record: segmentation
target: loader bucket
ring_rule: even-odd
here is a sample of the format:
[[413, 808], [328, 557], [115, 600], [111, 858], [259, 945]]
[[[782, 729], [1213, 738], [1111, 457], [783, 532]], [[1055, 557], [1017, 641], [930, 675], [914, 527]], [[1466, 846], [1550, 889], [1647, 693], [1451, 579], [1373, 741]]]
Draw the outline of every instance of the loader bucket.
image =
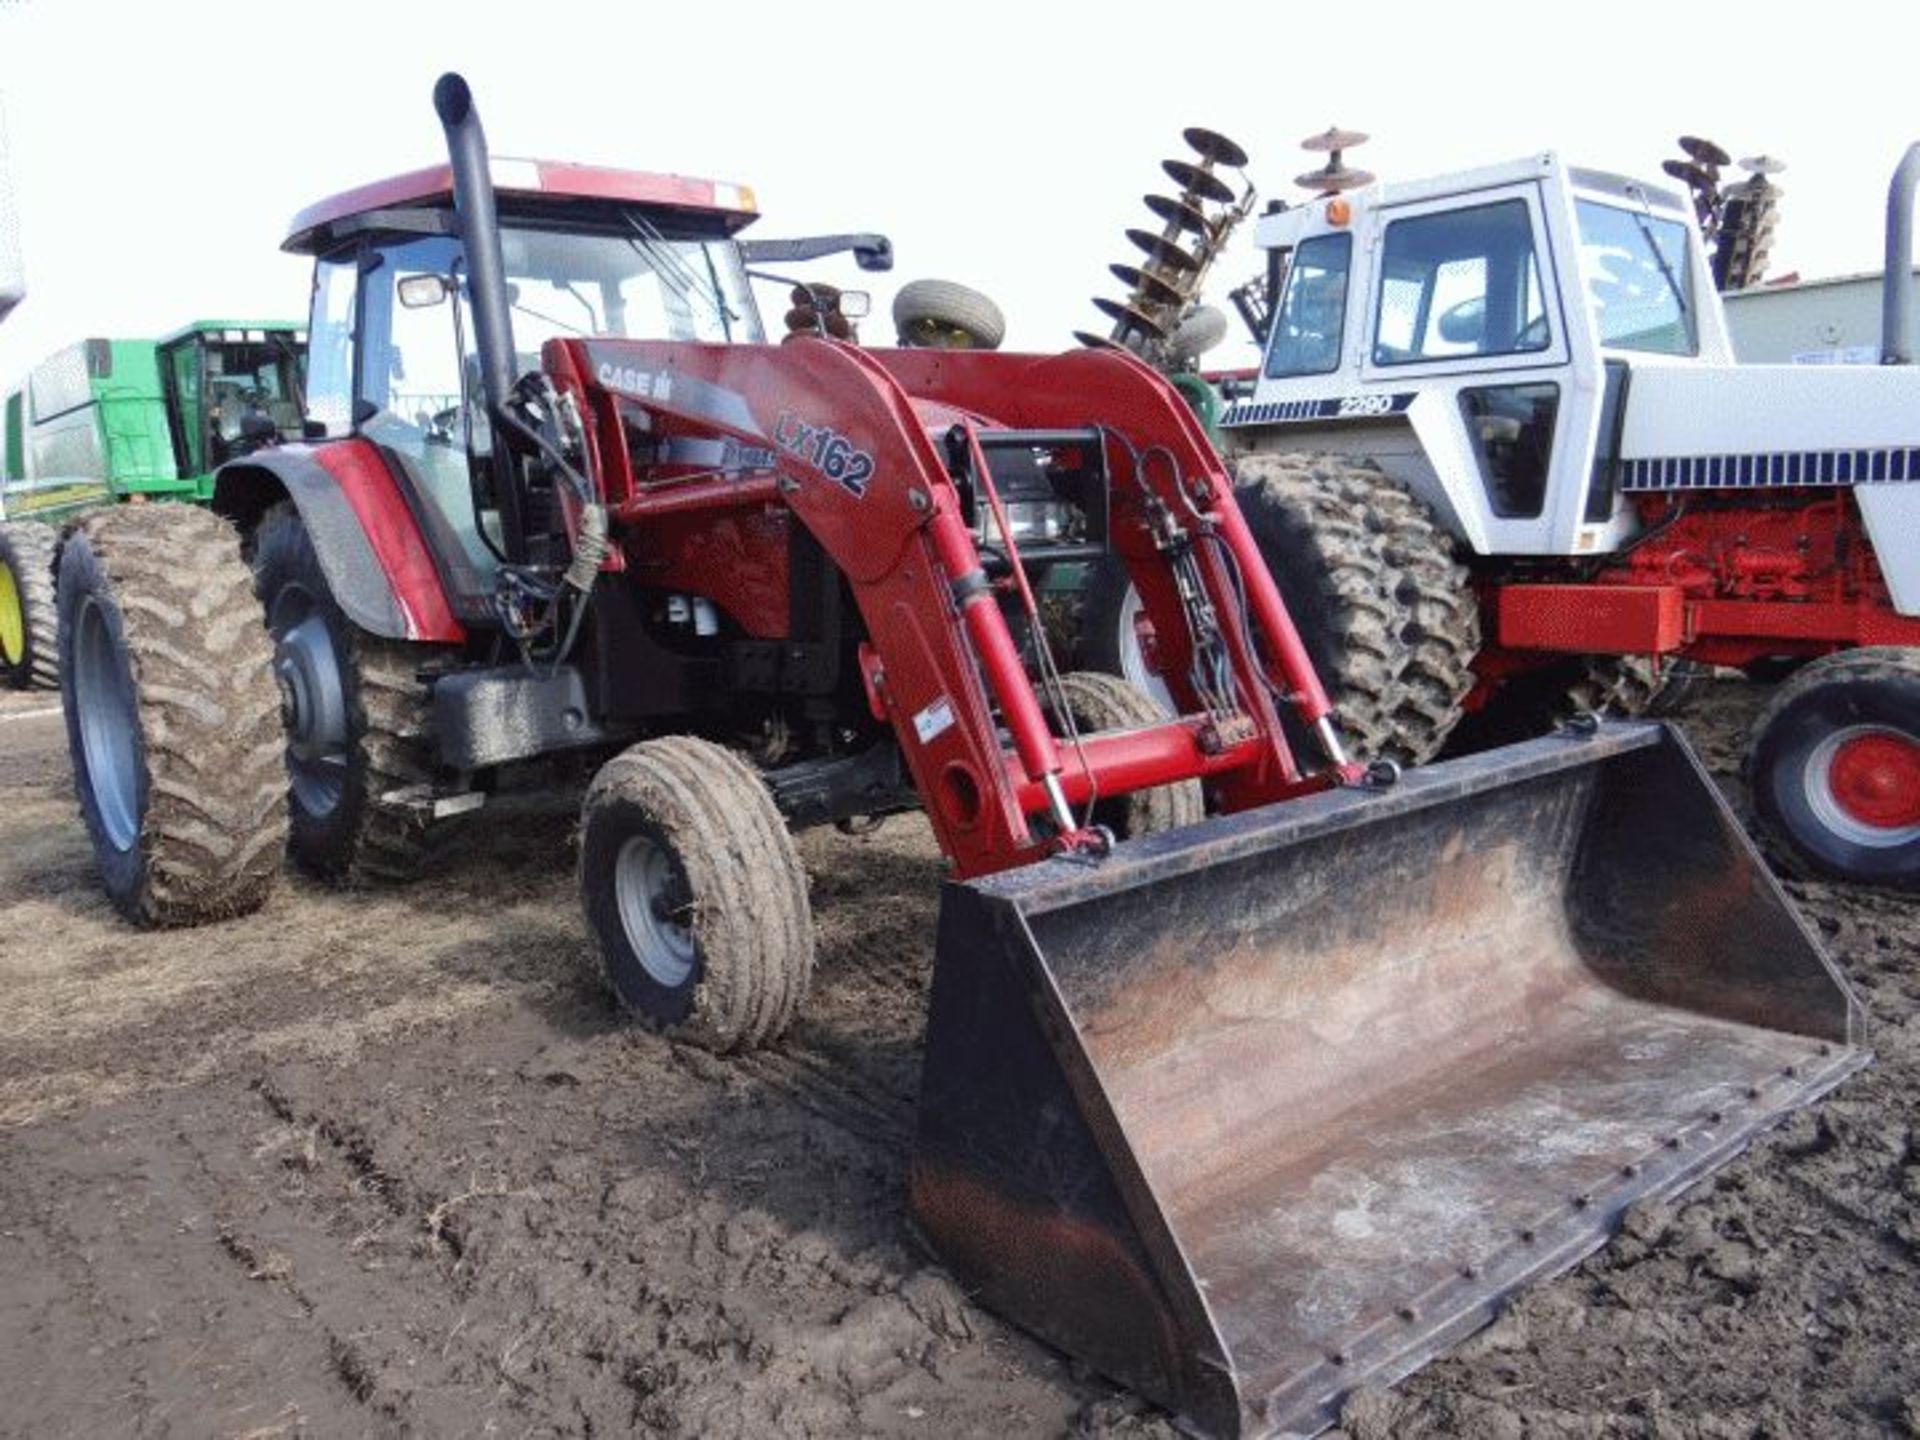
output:
[[1356, 1386], [1391, 1384], [1487, 1321], [1518, 1287], [1565, 1269], [1602, 1244], [1630, 1203], [1680, 1190], [1864, 1063], [1853, 1000], [1683, 741], [1661, 725], [1609, 725], [1411, 772], [1391, 790], [1331, 792], [1128, 843], [1098, 865], [1060, 859], [945, 889], [911, 1184], [914, 1224], [960, 1282], [985, 1305], [1171, 1409], [1188, 1429], [1221, 1436], [1315, 1433]]

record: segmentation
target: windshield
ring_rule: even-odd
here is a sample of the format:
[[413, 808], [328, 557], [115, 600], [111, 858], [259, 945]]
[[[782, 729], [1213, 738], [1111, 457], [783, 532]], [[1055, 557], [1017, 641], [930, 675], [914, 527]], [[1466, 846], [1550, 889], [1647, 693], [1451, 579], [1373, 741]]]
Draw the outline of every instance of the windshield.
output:
[[1676, 219], [1582, 199], [1576, 202], [1580, 240], [1581, 268], [1602, 347], [1690, 357], [1698, 353], [1686, 226]]
[[628, 211], [626, 235], [580, 234], [504, 228], [502, 245], [517, 348], [534, 353], [546, 339], [588, 335], [726, 343], [757, 343], [764, 339], [737, 247], [730, 240], [668, 239], [640, 212]]
[[239, 414], [248, 409], [260, 409], [271, 415], [279, 432], [297, 438], [301, 429], [303, 353], [291, 333], [259, 332], [262, 338], [257, 341], [208, 341], [206, 357], [208, 395], [213, 415], [219, 418], [227, 438], [236, 438]]

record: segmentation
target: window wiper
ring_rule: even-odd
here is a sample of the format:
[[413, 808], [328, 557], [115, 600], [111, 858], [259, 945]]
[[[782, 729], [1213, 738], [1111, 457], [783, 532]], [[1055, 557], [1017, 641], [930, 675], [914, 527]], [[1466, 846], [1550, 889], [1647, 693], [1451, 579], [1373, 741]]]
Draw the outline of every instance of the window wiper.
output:
[[629, 211], [622, 211], [622, 217], [635, 234], [627, 238], [630, 245], [651, 263], [656, 273], [683, 305], [696, 295], [722, 324], [725, 329], [738, 318], [719, 295], [717, 286], [701, 276], [680, 257], [659, 230], [643, 217]]
[[1644, 191], [1635, 189], [1632, 193], [1639, 199], [1642, 209], [1631, 212], [1655, 260], [1661, 274], [1681, 314], [1689, 314], [1690, 308], [1677, 278], [1656, 237], [1649, 220], [1650, 206]]
[[591, 338], [591, 332], [549, 315], [514, 300], [511, 304], [511, 309], [580, 338]]

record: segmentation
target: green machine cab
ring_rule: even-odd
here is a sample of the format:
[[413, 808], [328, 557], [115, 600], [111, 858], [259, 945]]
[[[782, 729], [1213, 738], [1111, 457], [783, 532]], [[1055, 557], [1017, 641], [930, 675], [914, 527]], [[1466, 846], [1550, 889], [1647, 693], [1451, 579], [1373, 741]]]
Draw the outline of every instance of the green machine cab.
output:
[[112, 503], [155, 501], [204, 502], [211, 498], [214, 472], [224, 461], [302, 433], [306, 332], [298, 322], [200, 320], [159, 339], [89, 338], [65, 347], [37, 365], [0, 402], [0, 668], [0, 683], [17, 688], [57, 685], [51, 567], [59, 526], [83, 510]]

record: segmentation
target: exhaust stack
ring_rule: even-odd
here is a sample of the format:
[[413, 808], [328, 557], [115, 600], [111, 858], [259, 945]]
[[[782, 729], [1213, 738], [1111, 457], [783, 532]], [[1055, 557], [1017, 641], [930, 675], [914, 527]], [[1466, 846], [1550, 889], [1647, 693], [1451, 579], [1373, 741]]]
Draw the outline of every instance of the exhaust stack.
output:
[[433, 103], [445, 130], [451, 168], [453, 200], [468, 269], [468, 282], [485, 397], [490, 412], [499, 413], [513, 384], [514, 345], [486, 140], [469, 85], [459, 74], [448, 72], [434, 85]]
[[1916, 193], [1920, 186], [1920, 142], [1909, 146], [1894, 174], [1889, 193], [1883, 285], [1883, 322], [1882, 363], [1888, 365], [1913, 364], [1913, 221]]

